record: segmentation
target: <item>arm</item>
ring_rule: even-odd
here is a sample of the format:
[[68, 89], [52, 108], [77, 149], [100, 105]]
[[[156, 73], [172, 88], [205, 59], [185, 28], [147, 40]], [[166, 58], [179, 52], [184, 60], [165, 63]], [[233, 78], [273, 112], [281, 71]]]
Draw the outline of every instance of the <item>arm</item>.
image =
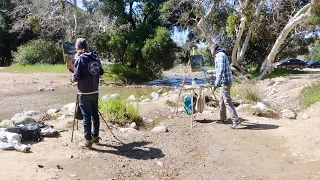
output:
[[79, 58], [75, 61], [75, 65], [74, 72], [72, 80], [75, 82], [78, 82], [82, 77], [82, 69], [83, 65], [82, 60], [83, 59]]

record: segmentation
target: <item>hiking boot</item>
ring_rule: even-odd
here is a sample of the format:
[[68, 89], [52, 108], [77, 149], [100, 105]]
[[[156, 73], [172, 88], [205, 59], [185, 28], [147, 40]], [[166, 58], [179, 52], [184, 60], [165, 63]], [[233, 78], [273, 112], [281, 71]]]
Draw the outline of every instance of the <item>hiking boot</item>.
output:
[[90, 140], [86, 140], [84, 141], [79, 143], [79, 147], [84, 148], [91, 148], [92, 146], [92, 141]]
[[239, 119], [235, 121], [234, 121], [231, 127], [233, 129], [235, 129], [240, 123], [241, 125], [241, 121]]
[[99, 137], [92, 137], [92, 142], [95, 144], [99, 144], [99, 140], [102, 138]]

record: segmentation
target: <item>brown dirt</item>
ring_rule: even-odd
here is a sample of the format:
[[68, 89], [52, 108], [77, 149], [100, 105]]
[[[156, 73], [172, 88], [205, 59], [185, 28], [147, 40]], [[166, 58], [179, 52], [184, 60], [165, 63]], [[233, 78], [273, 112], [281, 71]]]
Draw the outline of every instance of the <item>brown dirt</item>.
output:
[[[168, 126], [169, 132], [162, 134], [155, 134], [145, 130], [129, 134], [122, 134], [117, 128], [113, 128], [113, 132], [126, 144], [122, 145], [117, 143], [105, 126], [101, 127], [102, 146], [95, 145], [93, 150], [84, 150], [77, 147], [77, 143], [82, 140], [82, 125], [80, 121], [80, 130], [75, 132], [75, 139], [73, 143], [70, 142], [71, 130], [70, 126], [72, 119], [48, 122], [58, 129], [69, 130], [61, 133], [60, 138], [47, 138], [42, 142], [32, 144], [31, 148], [33, 153], [26, 154], [13, 151], [0, 151], [0, 169], [1, 179], [121, 179], [224, 179], [228, 180], [239, 179], [289, 179], [293, 180], [308, 179], [320, 179], [320, 152], [319, 133], [320, 123], [317, 119], [317, 110], [320, 106], [316, 104], [304, 111], [310, 115], [310, 119], [302, 119], [299, 115], [297, 120], [281, 119], [277, 120], [253, 116], [246, 112], [238, 112], [244, 123], [236, 130], [229, 129], [229, 125], [213, 123], [218, 119], [218, 109], [207, 109], [204, 113], [197, 115], [193, 128], [190, 127], [190, 117], [182, 113], [173, 118], [166, 118], [160, 123]], [[29, 81], [36, 77], [39, 81], [32, 87], [32, 81], [28, 84], [28, 88], [21, 90], [24, 86], [8, 80], [12, 76], [18, 81], [24, 78], [15, 74], [4, 74], [7, 78], [5, 82], [1, 73], [0, 85], [13, 91], [0, 89], [0, 92], [15, 93], [23, 93], [37, 89], [39, 85], [44, 85], [48, 79], [36, 74], [26, 76]], [[303, 82], [308, 82], [312, 78], [319, 79], [319, 74], [299, 75], [299, 79], [289, 76], [288, 80], [284, 81], [277, 86], [273, 86], [278, 92], [274, 94], [275, 99], [286, 90], [293, 90], [288, 94], [290, 102], [297, 96]], [[164, 103], [166, 99], [175, 100], [177, 95], [172, 95], [154, 102], [141, 104], [141, 114], [151, 118], [172, 116], [171, 108], [166, 107]], [[59, 86], [68, 84], [65, 76], [45, 75], [55, 80], [53, 84]], [[268, 88], [267, 83], [262, 83], [258, 85], [262, 89]], [[275, 101], [280, 104], [286, 101]], [[60, 166], [64, 169], [58, 169], [56, 165]], [[17, 105], [12, 101], [12, 106]], [[37, 166], [43, 165], [44, 169]]]

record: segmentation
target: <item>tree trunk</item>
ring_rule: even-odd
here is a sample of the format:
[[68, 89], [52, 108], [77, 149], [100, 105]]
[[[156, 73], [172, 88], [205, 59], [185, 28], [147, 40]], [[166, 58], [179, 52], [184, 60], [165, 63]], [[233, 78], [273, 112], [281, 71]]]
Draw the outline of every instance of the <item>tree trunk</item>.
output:
[[241, 19], [241, 21], [237, 35], [236, 39], [232, 53], [232, 66], [236, 68], [241, 71], [241, 69], [242, 69], [237, 60], [237, 52], [240, 45], [241, 38], [243, 34], [245, 28], [245, 24], [247, 20], [247, 18], [243, 16]]
[[255, 24], [254, 21], [259, 22], [260, 22], [261, 18], [260, 20], [260, 13], [262, 8], [265, 1], [266, 0], [262, 0], [259, 4], [255, 12], [255, 18], [251, 24], [249, 29], [245, 40], [242, 47], [240, 54], [238, 58], [238, 63], [241, 65], [243, 65], [244, 57], [246, 51], [249, 43], [250, 37], [251, 39], [252, 32]]
[[260, 79], [262, 79], [265, 75], [269, 73], [273, 70], [273, 66], [272, 65], [281, 46], [284, 42], [286, 38], [290, 32], [294, 27], [302, 22], [306, 21], [311, 15], [311, 3], [310, 3], [306, 5], [303, 8], [297, 12], [295, 16], [290, 19], [288, 23], [284, 28], [281, 33], [278, 37], [273, 47], [266, 60], [263, 62], [261, 70], [262, 74], [259, 78]]

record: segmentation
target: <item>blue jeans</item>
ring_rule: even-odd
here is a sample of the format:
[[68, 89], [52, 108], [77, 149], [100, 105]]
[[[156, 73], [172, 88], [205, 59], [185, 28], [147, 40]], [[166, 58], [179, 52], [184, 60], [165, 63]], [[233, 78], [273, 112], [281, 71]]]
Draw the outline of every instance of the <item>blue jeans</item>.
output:
[[[100, 123], [98, 111], [98, 94], [96, 93], [97, 94], [83, 95], [79, 95], [79, 104], [81, 112], [83, 116], [84, 131], [85, 139], [87, 140], [91, 140], [93, 136], [94, 137], [98, 137], [99, 135], [99, 129]], [[91, 130], [92, 128], [92, 124], [93, 122], [93, 130]]]

